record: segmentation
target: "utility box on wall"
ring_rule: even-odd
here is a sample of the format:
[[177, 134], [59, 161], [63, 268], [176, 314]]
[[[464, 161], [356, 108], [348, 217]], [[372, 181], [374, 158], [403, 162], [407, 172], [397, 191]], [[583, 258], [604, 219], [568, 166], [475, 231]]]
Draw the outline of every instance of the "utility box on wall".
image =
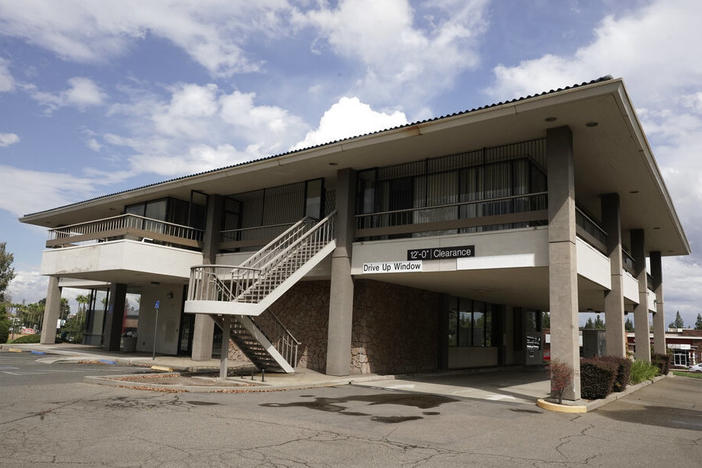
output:
[[597, 357], [604, 356], [606, 351], [605, 330], [597, 329], [583, 329], [582, 334], [583, 345], [582, 352], [582, 356], [586, 358]]

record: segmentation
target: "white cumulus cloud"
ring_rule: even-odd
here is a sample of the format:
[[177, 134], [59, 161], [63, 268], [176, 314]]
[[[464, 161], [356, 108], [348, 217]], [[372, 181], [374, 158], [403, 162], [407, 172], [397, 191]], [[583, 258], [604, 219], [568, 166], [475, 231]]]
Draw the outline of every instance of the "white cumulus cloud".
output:
[[73, 77], [68, 80], [68, 88], [57, 93], [52, 93], [38, 90], [34, 85], [28, 84], [23, 86], [29, 93], [31, 97], [44, 107], [46, 112], [49, 114], [62, 107], [69, 106], [83, 110], [87, 108], [102, 105], [105, 101], [107, 96], [95, 82], [88, 78], [82, 77]]
[[[427, 98], [432, 97], [450, 87], [459, 74], [479, 64], [478, 41], [487, 26], [486, 13], [487, 0], [437, 0], [420, 4], [415, 8], [406, 0], [343, 0], [333, 6], [321, 1], [319, 8], [304, 12], [296, 12], [292, 22], [299, 27], [313, 27], [336, 54], [361, 63], [364, 71], [354, 88], [366, 100], [386, 105], [396, 103], [400, 92], [404, 101], [417, 105]], [[418, 25], [420, 18], [426, 19], [426, 26]]]
[[281, 17], [290, 9], [285, 0], [232, 1], [228, 0], [203, 0], [192, 2], [169, 0], [146, 2], [139, 0], [102, 0], [93, 2], [78, 0], [24, 0], [19, 3], [13, 0], [0, 0], [0, 33], [16, 37], [53, 52], [65, 59], [80, 62], [103, 62], [127, 52], [132, 44], [150, 35], [164, 39], [183, 49], [195, 61], [214, 74], [223, 75], [257, 70], [261, 63], [248, 57], [241, 44], [254, 34], [260, 38], [279, 33]]
[[0, 174], [2, 174], [2, 183], [0, 183], [0, 208], [5, 210], [17, 216], [21, 216], [25, 214], [63, 205], [82, 199], [89, 198], [95, 191], [94, 183], [92, 179], [64, 173], [28, 170], [6, 165], [0, 165]]
[[358, 97], [343, 97], [326, 111], [320, 120], [318, 128], [307, 133], [304, 139], [295, 145], [295, 149], [303, 148], [345, 138], [393, 127], [407, 123], [407, 119], [404, 113], [398, 111], [387, 113], [375, 111], [367, 104], [361, 102]]
[[19, 136], [17, 134], [13, 133], [0, 133], [0, 147], [5, 147], [19, 142], [20, 140]]
[[125, 148], [133, 152], [129, 157], [129, 174], [149, 172], [165, 176], [172, 176], [203, 171], [250, 160], [288, 150], [309, 128], [301, 118], [278, 106], [259, 103], [255, 93], [245, 93], [238, 91], [227, 93], [214, 84], [204, 84], [185, 83], [172, 86], [169, 90], [170, 94], [167, 98], [137, 90], [127, 90], [131, 95], [127, 102], [112, 105], [109, 111], [110, 116], [120, 117], [124, 124], [124, 130], [103, 135], [102, 141], [108, 145]]

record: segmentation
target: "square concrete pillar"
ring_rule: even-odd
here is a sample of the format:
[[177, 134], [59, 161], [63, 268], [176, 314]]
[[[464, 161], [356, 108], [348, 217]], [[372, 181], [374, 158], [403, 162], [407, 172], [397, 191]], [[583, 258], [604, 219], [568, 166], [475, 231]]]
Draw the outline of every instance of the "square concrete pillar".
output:
[[546, 145], [548, 180], [549, 252], [549, 306], [551, 325], [551, 360], [563, 362], [574, 370], [571, 381], [564, 393], [564, 398], [570, 400], [580, 400], [580, 374], [577, 276], [574, 169], [572, 134], [568, 127], [547, 129], [547, 141]]
[[354, 286], [351, 274], [351, 255], [353, 236], [353, 220], [355, 200], [356, 182], [355, 172], [350, 169], [342, 169], [337, 172], [336, 201], [337, 216], [335, 221], [336, 231], [336, 247], [332, 254], [331, 266], [330, 303], [328, 330], [326, 373], [330, 375], [341, 376], [350, 374], [353, 303]]
[[603, 226], [607, 234], [607, 253], [610, 263], [611, 289], [606, 293], [604, 306], [606, 331], [605, 335], [606, 345], [606, 354], [611, 356], [626, 357], [626, 339], [625, 330], [623, 285], [622, 270], [623, 266], [622, 255], [620, 200], [617, 193], [603, 195], [601, 199], [602, 218]]
[[[208, 195], [207, 204], [205, 231], [203, 237], [203, 264], [215, 264], [218, 251], [218, 246], [223, 214], [223, 198], [219, 195]], [[205, 314], [197, 314], [195, 318], [191, 358], [195, 361], [202, 361], [212, 359], [212, 354], [213, 338], [215, 322], [211, 317]]]
[[105, 319], [103, 335], [103, 349], [109, 351], [119, 351], [123, 324], [126, 301], [127, 285], [118, 283], [110, 283], [109, 300], [109, 304]]
[[50, 276], [47, 291], [45, 307], [42, 324], [40, 344], [54, 344], [57, 330], [57, 322], [60, 316], [61, 294], [61, 289], [59, 286], [59, 278], [54, 276]]
[[631, 253], [634, 260], [634, 269], [639, 291], [639, 300], [634, 310], [635, 342], [635, 359], [650, 362], [651, 358], [650, 345], [650, 333], [648, 311], [647, 278], [645, 256], [645, 246], [644, 231], [640, 229], [631, 230]]
[[652, 286], [656, 296], [656, 311], [653, 318], [654, 352], [657, 354], [667, 354], [667, 348], [665, 334], [666, 326], [665, 322], [662, 277], [662, 273], [661, 252], [654, 251], [649, 253], [651, 270], [651, 274], [653, 281]]

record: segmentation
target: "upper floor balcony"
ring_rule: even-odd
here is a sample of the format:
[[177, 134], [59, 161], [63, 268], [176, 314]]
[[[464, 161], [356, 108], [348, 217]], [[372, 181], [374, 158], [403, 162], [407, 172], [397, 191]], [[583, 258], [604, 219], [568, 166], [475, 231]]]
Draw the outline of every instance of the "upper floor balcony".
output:
[[49, 230], [49, 238], [46, 243], [46, 248], [59, 248], [79, 245], [87, 243], [95, 243], [125, 239], [195, 250], [202, 248], [203, 231], [195, 228], [160, 220], [132, 214], [123, 214], [117, 216], [84, 222], [55, 228]]

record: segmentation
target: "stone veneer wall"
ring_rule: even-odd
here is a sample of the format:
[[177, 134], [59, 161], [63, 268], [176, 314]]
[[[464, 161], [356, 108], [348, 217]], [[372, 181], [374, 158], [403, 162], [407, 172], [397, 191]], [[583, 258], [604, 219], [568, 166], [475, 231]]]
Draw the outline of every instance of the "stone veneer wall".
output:
[[[309, 368], [317, 371], [324, 372], [326, 367], [326, 359], [328, 324], [330, 281], [301, 281], [294, 286], [269, 308], [302, 344], [298, 350], [298, 367]], [[260, 316], [255, 318], [256, 324], [271, 338], [272, 318], [267, 310]], [[236, 345], [230, 341], [229, 358], [246, 361], [246, 357]]]
[[434, 370], [438, 368], [439, 350], [439, 328], [441, 305], [441, 295], [433, 292], [376, 281], [359, 279], [354, 282], [354, 309], [351, 358], [351, 372], [355, 374], [378, 373], [401, 373]]
[[[441, 294], [370, 280], [356, 279], [354, 283], [354, 306], [352, 332], [352, 347], [350, 357], [352, 374], [421, 372], [438, 369], [439, 341], [439, 325], [441, 305]], [[297, 366], [325, 372], [328, 331], [329, 297], [330, 281], [302, 281], [297, 284], [270, 308], [302, 344], [299, 351]], [[265, 312], [255, 319], [258, 326], [268, 335], [272, 318]], [[231, 340], [229, 358], [246, 361], [246, 357]]]

